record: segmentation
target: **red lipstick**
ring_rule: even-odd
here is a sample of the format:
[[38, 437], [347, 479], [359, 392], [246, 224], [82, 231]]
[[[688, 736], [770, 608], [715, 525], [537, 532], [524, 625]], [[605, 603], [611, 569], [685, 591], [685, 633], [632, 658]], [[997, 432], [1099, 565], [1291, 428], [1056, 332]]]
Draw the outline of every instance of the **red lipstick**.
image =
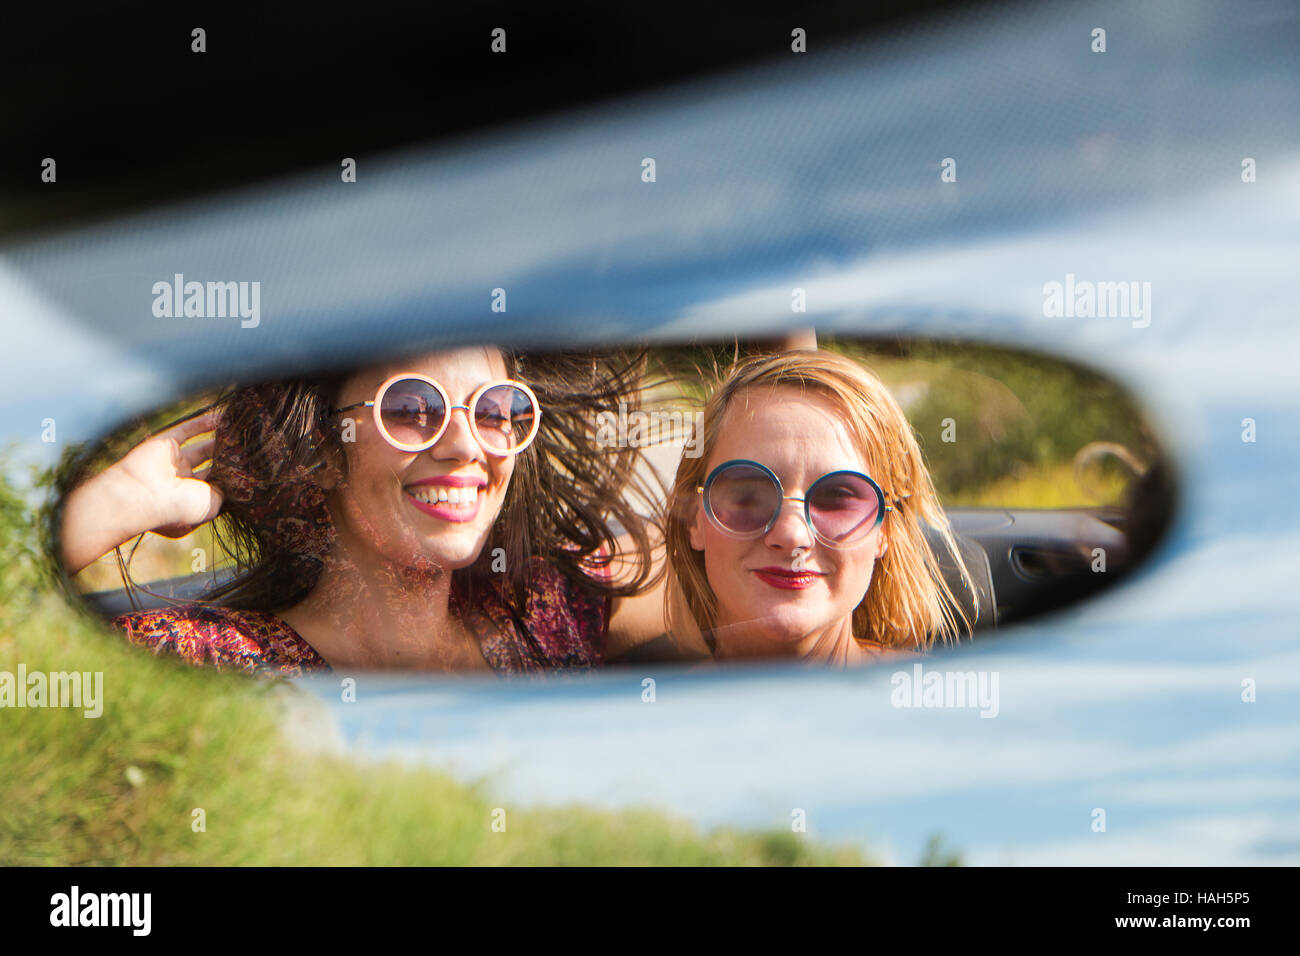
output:
[[766, 567], [752, 570], [754, 574], [765, 583], [775, 588], [789, 590], [801, 590], [811, 587], [822, 575], [817, 572], [806, 570], [795, 571], [788, 568], [772, 567]]

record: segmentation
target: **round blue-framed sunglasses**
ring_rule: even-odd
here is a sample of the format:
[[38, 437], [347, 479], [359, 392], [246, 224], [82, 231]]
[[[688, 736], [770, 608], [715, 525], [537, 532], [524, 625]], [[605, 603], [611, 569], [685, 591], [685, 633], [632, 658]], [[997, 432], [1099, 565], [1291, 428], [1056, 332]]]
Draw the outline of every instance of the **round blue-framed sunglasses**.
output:
[[875, 481], [864, 473], [848, 470], [829, 472], [813, 482], [803, 498], [786, 495], [779, 479], [771, 469], [752, 460], [730, 460], [714, 468], [696, 492], [702, 495], [706, 516], [719, 531], [734, 538], [751, 539], [767, 534], [775, 524], [785, 501], [802, 501], [805, 521], [816, 538], [828, 547], [839, 549], [851, 548], [861, 543], [882, 523], [885, 512], [894, 510], [885, 503], [884, 493]]

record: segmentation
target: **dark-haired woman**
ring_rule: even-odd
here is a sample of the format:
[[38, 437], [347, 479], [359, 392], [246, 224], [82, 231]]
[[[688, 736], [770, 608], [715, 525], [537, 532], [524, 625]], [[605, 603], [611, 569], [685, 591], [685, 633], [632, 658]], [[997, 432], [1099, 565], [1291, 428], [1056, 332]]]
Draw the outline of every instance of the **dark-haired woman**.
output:
[[[653, 530], [632, 506], [637, 451], [596, 449], [587, 432], [593, 406], [628, 399], [633, 387], [632, 365], [611, 371], [589, 358], [548, 358], [533, 369], [494, 347], [429, 353], [344, 375], [235, 389], [213, 411], [151, 438], [68, 494], [60, 534], [65, 567], [72, 573], [145, 530], [176, 537], [220, 515], [243, 572], [204, 602], [128, 614], [116, 619], [134, 641], [197, 663], [294, 675], [320, 669], [404, 668], [519, 672], [599, 665], [613, 642], [663, 632], [662, 620], [644, 621], [657, 602], [637, 601], [620, 611], [618, 599], [643, 592], [652, 578]], [[187, 441], [215, 427], [211, 439]]]

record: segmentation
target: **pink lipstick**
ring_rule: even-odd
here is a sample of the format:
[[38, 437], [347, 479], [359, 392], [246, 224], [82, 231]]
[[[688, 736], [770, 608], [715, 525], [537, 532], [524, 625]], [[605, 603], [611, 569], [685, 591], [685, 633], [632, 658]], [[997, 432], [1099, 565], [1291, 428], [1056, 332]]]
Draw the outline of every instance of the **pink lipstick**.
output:
[[488, 483], [480, 477], [447, 475], [427, 478], [406, 485], [403, 490], [409, 502], [423, 513], [442, 520], [459, 523], [473, 521], [478, 515], [483, 495], [482, 490]]

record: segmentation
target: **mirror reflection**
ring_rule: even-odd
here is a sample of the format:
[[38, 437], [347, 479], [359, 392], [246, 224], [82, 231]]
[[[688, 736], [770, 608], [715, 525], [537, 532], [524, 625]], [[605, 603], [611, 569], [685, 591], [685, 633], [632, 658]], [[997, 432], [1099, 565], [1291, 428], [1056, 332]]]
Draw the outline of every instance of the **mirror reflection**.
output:
[[1036, 354], [954, 342], [836, 339], [808, 332], [777, 342], [528, 354], [490, 346], [426, 352], [290, 380], [237, 385], [193, 399], [121, 430], [67, 469], [58, 532], [62, 564], [82, 598], [134, 644], [199, 665], [271, 674], [390, 669], [531, 674], [667, 661], [703, 668], [763, 659], [852, 668], [986, 638], [1011, 622], [1073, 602], [1123, 577], [1157, 541], [1174, 506], [1169, 474], [1148, 424], [1123, 388], [1091, 371]]

